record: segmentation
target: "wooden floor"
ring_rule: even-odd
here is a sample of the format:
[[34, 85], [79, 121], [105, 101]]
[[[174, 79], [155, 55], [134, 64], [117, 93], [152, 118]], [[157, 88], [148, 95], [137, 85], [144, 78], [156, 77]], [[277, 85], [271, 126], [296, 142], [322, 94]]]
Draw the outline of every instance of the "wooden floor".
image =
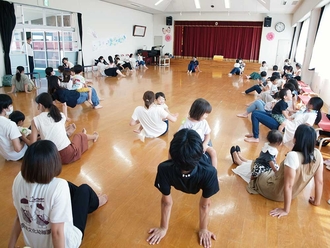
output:
[[[313, 184], [309, 185], [293, 202], [289, 216], [278, 219], [269, 216], [269, 211], [276, 207], [282, 207], [283, 203], [270, 201], [258, 195], [248, 195], [245, 182], [231, 171], [233, 167], [229, 151], [231, 145], [239, 145], [247, 158], [256, 159], [265, 140], [267, 129], [261, 126], [261, 142], [257, 144], [244, 143], [243, 137], [252, 129], [250, 120], [236, 117], [237, 113], [244, 112], [245, 104], [253, 100], [256, 96], [240, 94], [254, 82], [245, 82], [237, 76], [230, 77], [226, 76], [234, 62], [215, 62], [208, 60], [200, 61], [202, 72], [190, 75], [186, 73], [187, 60], [171, 60], [171, 66], [167, 68], [150, 65], [148, 70], [141, 70], [123, 79], [98, 77], [90, 71], [85, 77], [92, 79], [102, 101], [103, 109], [93, 110], [86, 103], [69, 110], [69, 116], [77, 126], [77, 132], [84, 127], [90, 132], [97, 130], [101, 135], [97, 143], [91, 144], [89, 149], [80, 160], [72, 164], [63, 166], [63, 170], [60, 176], [77, 184], [88, 183], [99, 193], [105, 192], [109, 197], [109, 203], [89, 216], [82, 247], [128, 247], [148, 247], [147, 238], [149, 228], [158, 226], [160, 221], [160, 203], [161, 193], [153, 186], [157, 165], [167, 158], [169, 143], [187, 114], [192, 103], [196, 98], [203, 97], [211, 103], [213, 109], [207, 120], [211, 128], [211, 139], [218, 156], [218, 175], [221, 191], [212, 198], [212, 208], [210, 212], [209, 229], [218, 236], [212, 247], [330, 247], [330, 207], [327, 203], [330, 193], [329, 171], [324, 171], [324, 188], [321, 206], [317, 207], [309, 205], [308, 200]], [[179, 113], [178, 122], [170, 124], [169, 133], [160, 138], [151, 139], [141, 142], [128, 124], [135, 107], [143, 104], [142, 95], [146, 90], [163, 91], [166, 96], [168, 106], [172, 113]], [[188, 195], [171, 189], [174, 203], [168, 233], [157, 247], [199, 247], [197, 235], [198, 225], [198, 205], [200, 194]], [[15, 213], [12, 201], [11, 188], [13, 180], [20, 169], [20, 162], [7, 162], [0, 158], [1, 211], [0, 216], [0, 247], [6, 247]], [[23, 111], [26, 116], [26, 127], [30, 124], [31, 118], [37, 114], [34, 98], [37, 92], [30, 94], [21, 93], [13, 95], [14, 109]], [[282, 161], [290, 148], [281, 146], [278, 161]], [[246, 72], [258, 71], [259, 64], [247, 64]], [[328, 159], [330, 148], [322, 148], [323, 156]], [[24, 246], [21, 234], [18, 244], [20, 248]], [[0, 92], [8, 92], [10, 88], [1, 88]]]

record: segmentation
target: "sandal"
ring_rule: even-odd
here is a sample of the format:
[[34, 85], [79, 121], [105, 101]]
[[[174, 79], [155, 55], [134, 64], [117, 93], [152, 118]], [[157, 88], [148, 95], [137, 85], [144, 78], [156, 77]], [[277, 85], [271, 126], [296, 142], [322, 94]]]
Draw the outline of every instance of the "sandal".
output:
[[239, 146], [236, 146], [235, 150], [236, 148], [236, 152], [241, 152], [241, 150]]
[[232, 162], [235, 163], [234, 160], [233, 153], [236, 152], [236, 147], [234, 146], [232, 146], [230, 150], [231, 158], [232, 158]]

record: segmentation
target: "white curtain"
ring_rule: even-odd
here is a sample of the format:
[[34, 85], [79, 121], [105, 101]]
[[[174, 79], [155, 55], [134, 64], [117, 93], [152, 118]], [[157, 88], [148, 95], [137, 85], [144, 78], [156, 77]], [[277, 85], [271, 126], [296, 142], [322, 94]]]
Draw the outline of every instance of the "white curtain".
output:
[[309, 68], [315, 68], [315, 73], [316, 71], [320, 77], [324, 78], [330, 78], [329, 67], [330, 69], [330, 62], [329, 64], [330, 56], [330, 34], [329, 30], [330, 18], [330, 4], [329, 4], [325, 6], [317, 34], [313, 50], [312, 58], [310, 63]]
[[296, 57], [295, 55], [296, 62], [301, 63], [303, 62], [306, 48], [308, 31], [309, 27], [310, 17], [303, 22], [303, 23], [299, 38], [296, 53]]

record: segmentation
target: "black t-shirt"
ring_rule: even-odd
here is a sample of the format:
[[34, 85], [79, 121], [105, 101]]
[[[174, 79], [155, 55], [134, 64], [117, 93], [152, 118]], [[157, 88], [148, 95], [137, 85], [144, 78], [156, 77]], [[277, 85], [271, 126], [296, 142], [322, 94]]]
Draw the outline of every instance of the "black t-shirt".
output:
[[217, 175], [217, 171], [211, 164], [207, 156], [203, 155], [197, 166], [188, 174], [184, 176], [178, 166], [175, 166], [172, 160], [168, 160], [163, 162], [159, 164], [155, 182], [155, 187], [164, 195], [169, 195], [171, 190], [171, 186], [183, 192], [187, 193], [194, 194], [198, 193], [201, 188], [203, 192], [202, 195], [205, 199], [210, 197], [219, 191], [219, 185]]
[[281, 101], [278, 101], [275, 105], [272, 110], [272, 114], [282, 114], [282, 111], [286, 110], [288, 108], [288, 104], [283, 100], [279, 100]]

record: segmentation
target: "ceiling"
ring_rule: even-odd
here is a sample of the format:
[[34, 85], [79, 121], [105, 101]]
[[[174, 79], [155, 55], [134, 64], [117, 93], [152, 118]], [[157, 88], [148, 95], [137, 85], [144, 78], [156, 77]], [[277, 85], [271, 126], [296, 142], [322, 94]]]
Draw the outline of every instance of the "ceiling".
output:
[[99, 0], [101, 1], [111, 3], [129, 8], [134, 9], [153, 14], [186, 13], [203, 13], [210, 12], [208, 13], [225, 12], [242, 12], [271, 14], [275, 13], [288, 14], [294, 13], [295, 11], [304, 0], [228, 0], [231, 8], [225, 8], [225, 0], [199, 0], [200, 4], [200, 9], [197, 9], [195, 5], [195, 0], [163, 0], [158, 5], [154, 5], [160, 0]]

